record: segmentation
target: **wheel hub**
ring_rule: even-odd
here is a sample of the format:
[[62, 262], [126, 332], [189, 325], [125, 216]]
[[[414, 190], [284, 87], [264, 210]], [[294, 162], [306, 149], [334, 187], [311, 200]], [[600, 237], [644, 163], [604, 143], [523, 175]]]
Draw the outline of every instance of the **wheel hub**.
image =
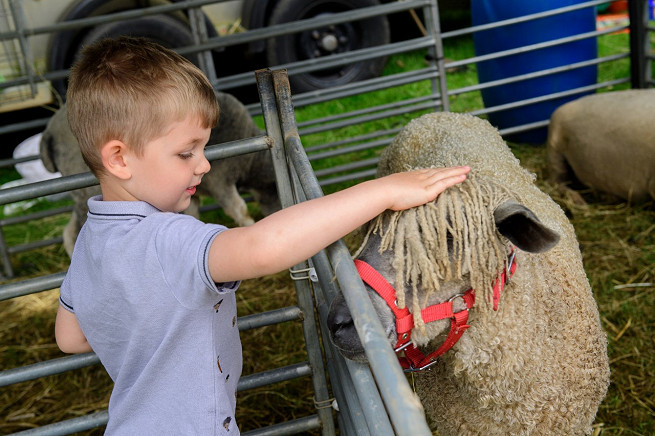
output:
[[319, 45], [320, 45], [322, 49], [327, 51], [332, 52], [336, 50], [338, 46], [338, 40], [336, 36], [332, 34], [327, 34], [323, 36], [323, 38], [319, 41]]

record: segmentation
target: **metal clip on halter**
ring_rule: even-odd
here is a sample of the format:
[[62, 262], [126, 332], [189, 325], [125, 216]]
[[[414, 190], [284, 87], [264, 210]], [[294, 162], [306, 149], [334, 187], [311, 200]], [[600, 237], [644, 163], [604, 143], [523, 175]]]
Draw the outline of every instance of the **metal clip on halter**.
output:
[[511, 277], [511, 269], [514, 263], [514, 261], [516, 254], [516, 249], [513, 248], [509, 257], [506, 268], [505, 283], [506, 284], [510, 283]]
[[[464, 299], [465, 294], [463, 293], [459, 293], [454, 295], [447, 300], [449, 302], [453, 302], [455, 299], [460, 298]], [[470, 311], [467, 305], [465, 304], [465, 309], [462, 310]], [[466, 304], [466, 301], [464, 301], [465, 302]], [[453, 312], [454, 314], [454, 311]]]
[[432, 360], [428, 363], [424, 365], [419, 367], [415, 367], [411, 366], [408, 368], [403, 369], [403, 372], [408, 373], [419, 372], [428, 369], [432, 366], [437, 363], [437, 359], [430, 359]]

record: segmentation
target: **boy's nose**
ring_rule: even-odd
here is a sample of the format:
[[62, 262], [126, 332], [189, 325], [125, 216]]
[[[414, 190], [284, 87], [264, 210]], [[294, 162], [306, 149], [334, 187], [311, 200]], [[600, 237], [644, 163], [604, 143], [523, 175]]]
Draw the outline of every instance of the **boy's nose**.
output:
[[203, 155], [196, 169], [196, 173], [199, 174], [205, 174], [210, 171], [211, 165], [207, 158]]

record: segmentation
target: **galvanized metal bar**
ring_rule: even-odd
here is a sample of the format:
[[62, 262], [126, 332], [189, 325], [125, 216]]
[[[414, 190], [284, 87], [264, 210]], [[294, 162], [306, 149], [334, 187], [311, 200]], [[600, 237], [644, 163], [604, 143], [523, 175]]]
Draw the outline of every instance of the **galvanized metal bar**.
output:
[[320, 177], [337, 173], [355, 170], [368, 167], [376, 167], [379, 161], [379, 156], [374, 158], [363, 160], [357, 160], [350, 163], [335, 166], [315, 171], [316, 176], [320, 181]]
[[444, 39], [454, 37], [462, 36], [474, 33], [479, 31], [491, 29], [534, 20], [547, 17], [559, 15], [565, 13], [592, 7], [607, 3], [605, 0], [595, 0], [568, 6], [562, 7], [536, 13], [485, 24], [476, 26], [468, 27], [451, 31], [445, 32], [441, 35]]
[[391, 2], [379, 5], [355, 9], [344, 12], [325, 14], [317, 17], [269, 26], [262, 28], [249, 30], [248, 32], [232, 34], [209, 39], [206, 43], [198, 47], [199, 50], [214, 49], [260, 41], [280, 36], [342, 23], [364, 20], [368, 18], [400, 12], [415, 8], [419, 8], [430, 3], [430, 0], [408, 0], [400, 2]]
[[322, 251], [311, 259], [319, 274], [320, 290], [315, 296], [317, 310], [321, 319], [322, 333], [327, 362], [333, 366], [339, 380], [347, 380], [349, 383], [340, 383], [343, 391], [339, 397], [341, 401], [341, 408], [352, 409], [353, 426], [358, 429], [354, 434], [363, 433], [362, 426], [366, 423], [366, 432], [375, 435], [391, 435], [395, 434], [371, 371], [368, 365], [350, 361], [342, 357], [332, 344], [327, 329], [327, 315], [330, 303], [340, 290], [333, 279], [334, 271], [326, 252]]
[[21, 367], [0, 371], [0, 387], [3, 387], [47, 376], [58, 374], [72, 370], [94, 365], [101, 362], [95, 353], [85, 353], [53, 359]]
[[60, 286], [65, 276], [66, 272], [57, 273], [38, 277], [18, 282], [0, 285], [0, 301], [4, 301], [9, 299], [36, 293], [56, 288]]
[[54, 216], [61, 214], [70, 213], [72, 210], [72, 206], [57, 207], [59, 208], [50, 209], [28, 214], [19, 216], [13, 216], [0, 219], [0, 227], [8, 226], [12, 225], [19, 224], [33, 220]]
[[427, 102], [416, 104], [412, 106], [400, 107], [382, 112], [373, 112], [367, 116], [363, 116], [340, 122], [337, 122], [329, 124], [330, 128], [325, 128], [328, 125], [320, 126], [320, 128], [308, 129], [312, 134], [317, 133], [321, 131], [325, 131], [362, 123], [383, 119], [398, 115], [405, 115], [408, 113], [424, 110], [434, 110], [434, 103], [428, 100]]
[[[441, 34], [439, 14], [437, 2], [432, 2], [423, 8], [424, 17], [426, 21], [427, 29], [430, 29], [432, 38], [434, 42], [433, 46], [428, 49], [430, 53], [429, 60], [432, 64], [436, 65], [437, 69], [440, 73], [437, 78], [432, 79], [432, 94], [435, 99], [439, 97], [448, 95], [448, 88], [446, 78], [445, 56]], [[450, 111], [450, 105], [449, 100], [447, 97], [440, 100], [442, 111]], [[435, 109], [437, 111], [438, 105]]]
[[649, 63], [646, 62], [645, 56], [650, 50], [650, 44], [646, 30], [646, 27], [649, 20], [648, 15], [648, 0], [632, 0], [628, 2], [629, 18], [629, 34], [630, 48], [631, 70], [631, 86], [635, 89], [646, 88], [646, 80], [650, 77], [649, 70]]
[[271, 384], [290, 380], [311, 375], [312, 373], [312, 368], [308, 362], [302, 362], [270, 370], [244, 376], [239, 380], [237, 392], [241, 392]]
[[304, 148], [309, 155], [316, 151], [343, 146], [363, 141], [371, 140], [375, 140], [379, 138], [393, 137], [400, 131], [401, 127], [391, 129], [379, 130], [362, 135], [355, 136], [345, 139], [307, 147]]
[[11, 264], [11, 260], [9, 256], [8, 248], [3, 229], [0, 226], [0, 259], [2, 263], [5, 277], [1, 277], [2, 279], [7, 278], [13, 278], [14, 274], [13, 273], [13, 268]]
[[[98, 184], [97, 178], [92, 173], [89, 172], [28, 184], [6, 189], [0, 190], [0, 205], [6, 204], [19, 201], [91, 186]], [[264, 136], [249, 139], [245, 139], [208, 146], [205, 150], [205, 154], [208, 160], [213, 160], [225, 158], [247, 153], [260, 151], [269, 149], [270, 145], [270, 140]]]
[[62, 436], [93, 429], [106, 425], [108, 421], [108, 414], [106, 410], [88, 415], [55, 423], [40, 427], [19, 432], [11, 434], [18, 436]]
[[484, 55], [477, 56], [467, 59], [467, 63], [476, 63], [524, 53], [545, 48], [555, 47], [556, 46], [592, 38], [602, 35], [613, 33], [614, 29], [606, 29], [604, 30], [588, 32], [542, 42], [536, 43], [514, 48], [491, 53]]
[[[188, 12], [190, 24], [194, 41], [194, 45], [199, 45], [207, 41], [208, 37], [208, 32], [204, 16], [200, 8], [190, 8]], [[210, 81], [216, 80], [216, 69], [213, 60], [211, 50], [204, 50], [199, 53], [199, 67], [205, 74]]]
[[[303, 321], [303, 332], [308, 356], [313, 372], [312, 380], [314, 389], [316, 402], [320, 403], [329, 400], [330, 396], [328, 389], [320, 343], [317, 329], [311, 289], [309, 279], [294, 281], [299, 306], [302, 308], [304, 316]], [[287, 74], [284, 70], [270, 72], [272, 77], [278, 114], [285, 151], [288, 150], [288, 141], [292, 138], [299, 138], [295, 118]], [[336, 434], [331, 411], [319, 407], [318, 414], [322, 423], [322, 435], [327, 436]], [[292, 172], [291, 179], [296, 201], [304, 200], [295, 180], [296, 172]], [[297, 267], [304, 268], [309, 267], [306, 261]]]
[[205, 156], [210, 161], [232, 157], [239, 155], [267, 150], [272, 148], [273, 144], [270, 138], [266, 136], [259, 136], [251, 138], [238, 140], [217, 144], [210, 144], [205, 149]]
[[7, 167], [15, 165], [17, 163], [22, 163], [37, 160], [40, 158], [38, 155], [33, 155], [31, 156], [27, 156], [16, 158], [4, 159], [0, 159], [0, 167]]
[[32, 242], [13, 246], [7, 248], [7, 251], [10, 255], [22, 252], [34, 250], [35, 249], [44, 247], [61, 243], [63, 240], [62, 236], [58, 237], [42, 240]]
[[[557, 67], [550, 68], [529, 73], [509, 77], [460, 88], [449, 91], [449, 96], [453, 96], [461, 94], [480, 90], [502, 85], [546, 76], [569, 71], [608, 62], [612, 62], [630, 57], [628, 53], [611, 55], [600, 58], [597, 58]], [[457, 64], [459, 66], [465, 64], [459, 62], [453, 62], [448, 66]], [[467, 59], [465, 65], [470, 63]]]
[[439, 73], [433, 65], [422, 69], [382, 76], [362, 81], [334, 87], [327, 90], [318, 90], [293, 96], [294, 106], [297, 108], [332, 100], [336, 98], [342, 98], [380, 90], [394, 88], [402, 85], [419, 82], [426, 80], [430, 80]]
[[[31, 380], [46, 376], [49, 376], [101, 363], [94, 353], [86, 353], [58, 358], [16, 368], [0, 371], [0, 387], [6, 386]], [[237, 323], [240, 332], [277, 324], [284, 322], [302, 319], [302, 313], [298, 307], [293, 306], [255, 314], [244, 317], [238, 317]], [[302, 367], [290, 366], [281, 371], [273, 370], [268, 373], [275, 375], [269, 380], [276, 380], [281, 381], [291, 373], [303, 375], [307, 375]], [[262, 373], [245, 377], [247, 389], [260, 386], [260, 382], [269, 376]]]
[[[336, 122], [346, 120], [357, 120], [357, 116], [373, 113], [383, 112], [389, 109], [401, 108], [405, 108], [409, 106], [417, 105], [433, 100], [435, 96], [429, 95], [412, 98], [405, 100], [395, 101], [372, 107], [368, 107], [350, 111], [346, 111], [333, 115], [313, 119], [302, 123], [298, 123], [299, 130], [299, 134], [303, 136], [325, 131], [324, 126], [328, 126], [337, 125]], [[313, 125], [317, 127], [312, 128]], [[350, 137], [348, 140], [352, 140]]]
[[343, 241], [340, 241], [327, 248], [332, 261], [339, 284], [354, 320], [357, 331], [365, 349], [368, 360], [397, 433], [401, 435], [431, 435], [431, 431], [427, 425], [421, 404], [409, 385], [399, 364], [396, 356], [386, 337], [368, 296]]
[[[69, 70], [54, 70], [52, 71], [47, 71], [40, 75], [41, 79], [53, 81], [51, 80], [62, 79], [68, 77]], [[27, 84], [29, 83], [29, 77], [25, 76], [21, 76], [10, 79], [0, 83], [0, 89]]]
[[[219, 49], [229, 46], [261, 40], [285, 34], [327, 26], [338, 23], [358, 20], [410, 9], [428, 4], [427, 0], [402, 2], [392, 2], [387, 4], [352, 10], [347, 12], [331, 14], [310, 19], [252, 30], [248, 32], [212, 38], [208, 38], [206, 42], [187, 47], [178, 48], [174, 50], [182, 55]], [[162, 13], [171, 12], [212, 2], [183, 2], [134, 10], [129, 10], [100, 16], [68, 21], [49, 26], [27, 30], [32, 34], [74, 29], [115, 21]], [[288, 66], [294, 72], [312, 71], [346, 63], [384, 56], [405, 51], [399, 48], [406, 43], [400, 42], [375, 48], [350, 51], [342, 55], [337, 54], [310, 62], [300, 62], [300, 70], [295, 63]], [[210, 81], [216, 89], [224, 89], [253, 83], [252, 74], [244, 73]], [[46, 72], [42, 77], [47, 80], [54, 80], [67, 77], [68, 70]], [[16, 86], [27, 82], [28, 78], [16, 78], [0, 84], [0, 88]], [[429, 39], [424, 39], [423, 44], [430, 44]], [[14, 35], [2, 33], [0, 37]], [[311, 63], [311, 68], [303, 66]], [[414, 48], [420, 48], [419, 44]]]
[[27, 75], [29, 85], [32, 96], [36, 95], [37, 91], [34, 67], [34, 60], [31, 48], [23, 32], [26, 26], [26, 22], [23, 8], [21, 2], [17, 0], [10, 0], [9, 3], [13, 18], [14, 24], [18, 33], [18, 37], [17, 38], [23, 55], [21, 68]]
[[376, 46], [349, 51], [315, 59], [311, 62], [301, 61], [278, 65], [282, 69], [287, 69], [290, 76], [296, 74], [317, 71], [334, 67], [395, 54], [405, 52], [411, 47], [414, 50], [433, 47], [435, 40], [429, 36], [427, 37], [421, 37], [406, 41], [401, 41], [387, 44], [383, 46]]
[[325, 151], [309, 155], [310, 162], [312, 162], [327, 158], [338, 156], [379, 147], [386, 145], [391, 142], [393, 138], [386, 138], [375, 141], [372, 141], [361, 143], [352, 146], [337, 148], [339, 149]]
[[267, 427], [242, 433], [243, 436], [279, 436], [299, 434], [319, 429], [321, 425], [318, 415], [311, 415], [306, 417], [300, 418], [282, 423], [277, 424]]
[[[332, 381], [332, 386], [339, 415], [340, 430], [343, 434], [350, 435], [366, 436], [371, 434], [370, 429], [381, 430], [387, 426], [385, 430], [372, 433], [377, 436], [394, 434], [388, 431], [391, 425], [372, 377], [368, 368], [369, 378], [364, 380], [360, 378], [354, 379], [348, 371], [343, 358], [330, 345], [330, 340], [325, 328], [328, 307], [325, 297], [326, 291], [333, 294], [337, 292], [329, 278], [333, 274], [328, 262], [314, 262], [319, 256], [313, 256], [312, 262], [318, 272], [319, 282], [328, 286], [331, 290], [327, 291], [319, 284], [315, 293], [316, 308], [321, 320], [321, 333], [323, 340], [326, 365]], [[358, 394], [361, 390], [375, 392], [372, 402], [368, 403], [361, 402]], [[371, 408], [371, 410], [382, 410], [382, 413], [377, 416], [369, 423], [366, 418], [369, 414], [364, 413], [364, 408]], [[323, 251], [319, 254], [321, 259], [327, 259], [326, 253]], [[375, 407], [376, 403], [383, 407]]]
[[163, 14], [217, 3], [217, 0], [184, 0], [177, 2], [162, 4], [155, 6], [125, 10], [113, 13], [78, 19], [65, 21], [61, 21], [51, 25], [40, 26], [29, 28], [28, 26], [19, 31], [0, 32], [0, 40], [7, 39], [16, 38], [19, 33], [28, 36], [57, 32], [67, 30], [73, 30], [105, 23], [132, 19], [150, 15]]
[[[332, 383], [332, 390], [335, 396], [335, 405], [338, 411], [338, 421], [341, 434], [350, 435], [366, 436], [370, 435], [369, 426], [364, 417], [363, 406], [359, 401], [357, 394], [358, 389], [347, 371], [339, 367], [334, 358], [329, 355], [326, 358], [326, 366], [332, 380], [339, 381]], [[326, 346], [326, 354], [329, 347]], [[389, 417], [385, 417], [387, 422]]]
[[560, 98], [588, 92], [601, 88], [605, 86], [627, 82], [627, 80], [619, 79], [615, 81], [606, 82], [602, 84], [589, 85], [568, 90], [527, 99], [519, 100], [509, 103], [469, 112], [471, 115], [477, 115], [500, 111], [513, 108], [521, 107], [530, 104], [553, 100]]
[[[326, 377], [324, 364], [318, 332], [316, 328], [316, 322], [311, 289], [310, 290], [309, 279], [294, 282], [299, 306], [303, 309], [303, 333], [306, 349], [311, 366], [311, 371], [315, 402], [320, 404], [327, 401], [331, 398]], [[335, 435], [336, 431], [331, 410], [323, 408], [319, 408], [317, 412], [321, 420], [322, 426], [321, 425], [322, 436], [328, 436]], [[302, 263], [304, 267], [308, 263]]]
[[[54, 436], [67, 435], [97, 428], [107, 424], [108, 420], [108, 414], [106, 410], [89, 415], [60, 422], [53, 424], [12, 434], [18, 436]], [[316, 415], [309, 416], [263, 428], [242, 433], [243, 436], [266, 436], [273, 435], [277, 436], [298, 434], [320, 428], [320, 421]]]
[[[410, 49], [416, 50], [429, 47], [434, 43], [431, 37], [423, 37], [407, 41], [403, 41], [392, 43], [386, 45], [359, 49], [318, 58], [310, 61], [304, 60], [280, 65], [279, 67], [288, 70], [290, 75], [319, 71], [343, 65], [400, 53], [406, 52]], [[211, 84], [216, 88], [221, 89], [230, 88], [252, 84], [252, 77], [247, 73], [241, 73], [223, 78], [219, 78]]]
[[[242, 377], [239, 382], [237, 390], [239, 392], [275, 383], [311, 375], [311, 368], [307, 362], [303, 362]], [[65, 435], [105, 425], [108, 420], [108, 414], [104, 411], [74, 419], [63, 421], [23, 432], [15, 433], [17, 435]], [[315, 429], [319, 427], [316, 423], [317, 419], [303, 419], [271, 427], [278, 430], [272, 434], [293, 434], [298, 431]], [[61, 360], [67, 359], [77, 364], [88, 363], [77, 368], [100, 363], [95, 354], [89, 353], [84, 355], [72, 356], [60, 359]], [[0, 372], [0, 386], [5, 386], [4, 382], [8, 380], [13, 374], [3, 375], [9, 371]], [[276, 433], [282, 429], [285, 429], [293, 433]], [[38, 377], [55, 374], [42, 372]], [[74, 370], [73, 365], [68, 365]], [[263, 432], [264, 428], [257, 431]], [[55, 362], [61, 366], [61, 362]], [[301, 427], [298, 423], [304, 423]]]
[[[409, 387], [395, 355], [387, 340], [382, 327], [347, 251], [345, 247], [341, 250], [333, 250], [335, 272], [343, 290], [347, 290], [344, 295], [354, 318], [356, 328], [364, 346], [384, 400], [388, 411], [399, 434], [431, 434], [424, 417], [420, 404]], [[285, 144], [289, 158], [297, 173], [306, 196], [311, 199], [321, 196], [322, 192], [310, 165], [299, 138], [292, 134], [286, 134]], [[282, 73], [277, 73], [276, 79], [283, 81]], [[341, 245], [336, 243], [328, 248]]]
[[300, 308], [296, 306], [290, 306], [265, 312], [238, 317], [237, 324], [239, 331], [245, 331], [266, 326], [278, 324], [284, 322], [302, 319], [302, 312]]
[[369, 179], [375, 177], [376, 173], [376, 169], [369, 170], [351, 173], [347, 175], [327, 179], [323, 179], [319, 180], [319, 185], [322, 187], [341, 183], [348, 182], [356, 180], [362, 180]]
[[[419, 82], [425, 80], [429, 80], [438, 73], [434, 66], [430, 66], [425, 68], [385, 76], [377, 77], [358, 82], [333, 87], [328, 89], [316, 90], [309, 92], [293, 95], [294, 106], [298, 108], [339, 98], [347, 97], [364, 93], [393, 88], [402, 85]], [[257, 115], [261, 113], [261, 107], [257, 104], [252, 103], [245, 106], [251, 115]]]
[[[46, 125], [49, 119], [36, 119], [27, 121], [9, 124], [8, 125], [0, 126], [0, 135], [26, 130], [33, 128], [42, 127]], [[2, 164], [0, 166], [4, 167], [8, 166], [7, 163], [9, 161], [13, 161], [13, 159], [9, 160], [1, 160]], [[12, 86], [20, 85], [28, 82], [23, 82], [21, 83], [17, 83]], [[4, 83], [7, 84], [7, 82]], [[13, 162], [10, 163], [13, 164]]]
[[293, 193], [287, 160], [284, 149], [284, 145], [277, 108], [273, 83], [269, 70], [264, 69], [256, 71], [256, 77], [262, 114], [266, 127], [267, 136], [271, 138], [272, 144], [271, 153], [276, 179], [276, 186], [282, 207], [287, 207], [293, 204]]
[[0, 190], [0, 205], [8, 204], [18, 201], [35, 198], [86, 187], [92, 186], [98, 183], [97, 179], [90, 172], [37, 182]]

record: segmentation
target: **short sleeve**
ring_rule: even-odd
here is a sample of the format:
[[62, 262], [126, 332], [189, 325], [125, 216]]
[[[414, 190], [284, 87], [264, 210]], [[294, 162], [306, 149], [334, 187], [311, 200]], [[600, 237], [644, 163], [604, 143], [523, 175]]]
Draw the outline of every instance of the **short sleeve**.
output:
[[162, 269], [162, 273], [176, 298], [183, 306], [191, 308], [203, 307], [207, 304], [213, 304], [217, 293], [234, 292], [238, 287], [240, 282], [217, 284], [212, 280], [209, 268], [209, 253], [211, 245], [215, 237], [227, 228], [221, 225], [204, 223], [192, 217], [185, 215], [179, 215], [160, 226], [156, 236], [156, 246], [157, 256]]
[[64, 308], [70, 312], [74, 313], [74, 304], [72, 298], [70, 285], [69, 287], [67, 280], [68, 276], [66, 276], [60, 288], [60, 293], [59, 302]]

